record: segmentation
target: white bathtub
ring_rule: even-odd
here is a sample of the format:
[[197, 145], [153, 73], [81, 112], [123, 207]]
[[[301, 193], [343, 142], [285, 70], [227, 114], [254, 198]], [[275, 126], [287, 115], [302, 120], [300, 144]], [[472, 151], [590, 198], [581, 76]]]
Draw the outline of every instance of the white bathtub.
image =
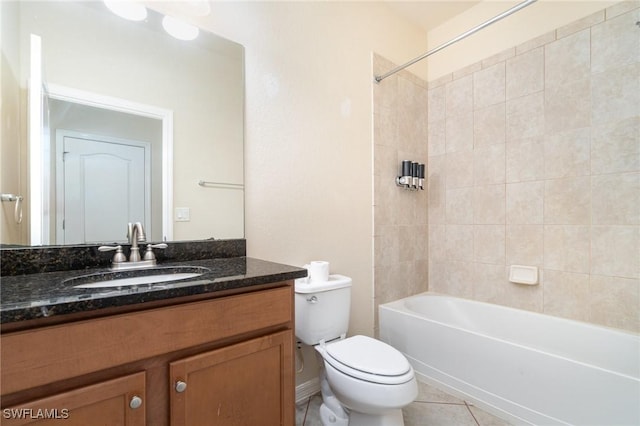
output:
[[506, 307], [429, 293], [414, 296], [379, 306], [380, 338], [405, 354], [422, 380], [469, 401], [515, 424], [553, 425], [561, 424], [605, 426], [640, 425], [640, 337], [636, 334]]

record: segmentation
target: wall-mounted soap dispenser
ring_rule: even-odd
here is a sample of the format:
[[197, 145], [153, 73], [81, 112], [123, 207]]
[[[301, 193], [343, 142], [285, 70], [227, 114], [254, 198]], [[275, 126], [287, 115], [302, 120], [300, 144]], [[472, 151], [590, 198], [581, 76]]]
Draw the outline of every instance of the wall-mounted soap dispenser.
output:
[[396, 177], [396, 184], [399, 186], [409, 190], [424, 190], [425, 169], [425, 165], [410, 161], [411, 160], [403, 160], [401, 164], [401, 171], [400, 176]]

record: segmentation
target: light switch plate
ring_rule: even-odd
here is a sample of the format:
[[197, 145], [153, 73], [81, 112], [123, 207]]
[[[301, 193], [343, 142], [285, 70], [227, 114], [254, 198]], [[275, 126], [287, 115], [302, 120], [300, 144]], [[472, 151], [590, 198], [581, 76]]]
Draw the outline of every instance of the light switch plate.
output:
[[175, 209], [175, 221], [178, 222], [185, 222], [190, 221], [190, 209], [187, 207], [179, 207]]

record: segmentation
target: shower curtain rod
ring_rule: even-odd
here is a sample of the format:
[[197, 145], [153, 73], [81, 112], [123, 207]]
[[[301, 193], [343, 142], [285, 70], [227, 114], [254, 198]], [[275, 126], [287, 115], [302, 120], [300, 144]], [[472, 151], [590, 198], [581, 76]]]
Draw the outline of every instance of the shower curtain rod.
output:
[[488, 26], [516, 12], [533, 3], [538, 0], [525, 0], [525, 1], [492, 18], [485, 22], [471, 29], [449, 41], [440, 45], [435, 48], [412, 60], [391, 70], [384, 74], [374, 77], [377, 83], [388, 77], [441, 50], [463, 39]]

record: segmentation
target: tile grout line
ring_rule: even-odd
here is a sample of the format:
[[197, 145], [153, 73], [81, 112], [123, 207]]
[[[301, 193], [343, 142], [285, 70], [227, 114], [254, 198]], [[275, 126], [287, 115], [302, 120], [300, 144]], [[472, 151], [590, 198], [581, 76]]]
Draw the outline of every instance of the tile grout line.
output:
[[464, 402], [464, 403], [468, 411], [471, 415], [477, 425], [480, 426], [480, 424], [479, 422], [474, 415], [470, 407], [470, 404], [465, 401]]
[[313, 397], [308, 397], [308, 398], [307, 402], [303, 419], [302, 424], [303, 426], [305, 425], [311, 399]]

